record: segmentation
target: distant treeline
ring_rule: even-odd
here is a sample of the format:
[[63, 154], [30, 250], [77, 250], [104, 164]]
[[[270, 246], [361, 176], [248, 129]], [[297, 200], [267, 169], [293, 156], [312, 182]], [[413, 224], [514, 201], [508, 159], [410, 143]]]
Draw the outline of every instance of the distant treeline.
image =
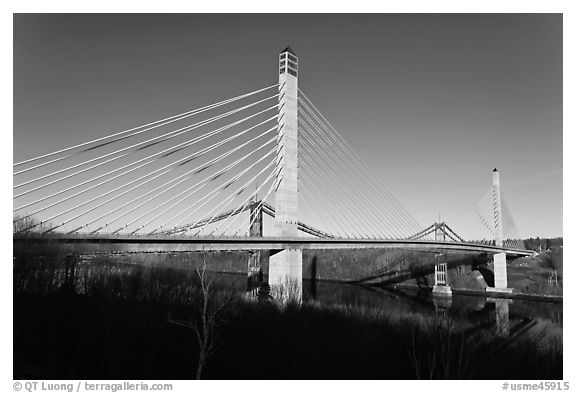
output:
[[563, 237], [551, 238], [541, 238], [537, 237], [535, 238], [524, 239], [524, 243], [526, 248], [532, 250], [544, 250], [560, 248], [563, 244]]

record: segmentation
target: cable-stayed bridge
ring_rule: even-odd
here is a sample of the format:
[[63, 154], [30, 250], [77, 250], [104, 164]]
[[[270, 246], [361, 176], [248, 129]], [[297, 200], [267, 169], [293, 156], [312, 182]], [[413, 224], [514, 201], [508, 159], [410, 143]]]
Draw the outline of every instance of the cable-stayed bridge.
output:
[[369, 169], [336, 129], [298, 86], [298, 59], [289, 47], [279, 55], [279, 79], [277, 83], [212, 104], [35, 157], [14, 164], [14, 242], [51, 241], [145, 251], [163, 250], [182, 251], [207, 250], [274, 250], [270, 260], [270, 284], [276, 286], [291, 280], [302, 283], [302, 248], [367, 248], [380, 247], [451, 250], [493, 253], [500, 280], [496, 287], [506, 288], [506, 254], [517, 256], [530, 254], [517, 239], [518, 231], [500, 188], [499, 174], [495, 169], [492, 183], [471, 214], [471, 221], [477, 224], [478, 232], [466, 241], [444, 222], [423, 228]]

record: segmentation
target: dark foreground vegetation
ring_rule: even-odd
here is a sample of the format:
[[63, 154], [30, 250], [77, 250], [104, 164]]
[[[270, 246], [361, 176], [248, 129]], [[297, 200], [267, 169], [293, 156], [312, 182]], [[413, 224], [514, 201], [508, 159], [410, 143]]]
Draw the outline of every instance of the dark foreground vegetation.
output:
[[562, 338], [531, 335], [503, 337], [458, 318], [363, 306], [330, 305], [307, 301], [301, 306], [279, 304], [265, 296], [249, 300], [239, 291], [231, 293], [209, 278], [212, 284], [208, 292], [202, 292], [198, 274], [192, 270], [153, 267], [102, 260], [83, 261], [75, 266], [73, 283], [66, 273], [65, 257], [54, 255], [48, 258], [28, 255], [24, 254], [14, 257], [14, 378], [53, 379], [195, 379], [198, 375], [198, 362], [203, 344], [196, 331], [208, 332], [207, 341], [212, 345], [199, 376], [206, 379], [485, 379], [562, 379]]

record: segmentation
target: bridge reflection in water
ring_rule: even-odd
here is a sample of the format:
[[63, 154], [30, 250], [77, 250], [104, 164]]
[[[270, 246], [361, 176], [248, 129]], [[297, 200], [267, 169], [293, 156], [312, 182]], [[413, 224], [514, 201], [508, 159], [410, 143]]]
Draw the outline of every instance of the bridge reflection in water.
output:
[[[514, 339], [529, 335], [543, 339], [555, 337], [562, 338], [563, 322], [563, 309], [562, 304], [534, 301], [454, 294], [450, 297], [436, 297], [428, 290], [394, 290], [389, 287], [367, 286], [303, 279], [303, 294], [304, 302], [312, 301], [324, 305], [337, 305], [384, 310], [388, 313], [400, 316], [414, 314], [431, 317], [450, 318], [465, 325], [468, 332], [484, 332]], [[242, 274], [217, 274], [216, 280], [219, 286], [243, 292], [246, 287], [246, 276]]]
[[481, 330], [502, 337], [519, 338], [525, 335], [540, 335], [542, 339], [554, 337], [562, 337], [563, 323], [563, 309], [562, 304], [535, 301], [455, 294], [449, 297], [433, 296], [429, 290], [393, 290], [388, 287], [372, 287], [326, 282], [313, 282], [305, 279], [304, 286], [304, 298], [311, 298], [313, 288], [316, 301], [325, 304], [339, 304], [362, 307], [370, 307], [388, 310], [399, 315], [411, 313], [417, 313], [425, 316], [457, 319], [467, 325], [469, 331]]

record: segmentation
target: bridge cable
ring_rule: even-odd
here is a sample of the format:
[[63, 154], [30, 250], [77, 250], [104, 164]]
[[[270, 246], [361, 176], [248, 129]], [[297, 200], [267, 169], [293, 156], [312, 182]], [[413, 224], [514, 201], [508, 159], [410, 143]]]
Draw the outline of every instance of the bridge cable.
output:
[[[334, 187], [331, 183], [327, 182], [325, 177], [321, 177], [318, 179], [310, 180], [310, 183], [316, 187], [324, 190], [323, 195], [336, 195], [337, 193]], [[361, 229], [357, 227], [357, 225], [353, 219], [352, 222], [348, 222], [343, 225], [341, 224], [344, 232], [346, 236], [350, 236], [350, 232], [354, 237], [360, 238], [363, 237]], [[346, 206], [345, 208], [340, 208], [338, 212], [331, 213], [335, 219], [346, 217], [346, 219], [350, 220], [349, 213], [348, 213], [350, 209]], [[308, 165], [311, 167], [315, 166], [310, 162], [308, 160], [307, 156], [302, 156], [302, 165]], [[308, 176], [306, 171], [302, 171], [303, 178]], [[349, 230], [344, 229], [348, 227]]]
[[[265, 195], [259, 202], [256, 206], [255, 210], [257, 213], [251, 219], [251, 213], [248, 214], [247, 219], [243, 221], [235, 232], [234, 231], [233, 237], [236, 237], [241, 228], [243, 228], [247, 221], [249, 221], [247, 234], [249, 235], [251, 226], [252, 226], [257, 216], [258, 212], [262, 207], [266, 199], [274, 189], [274, 182], [273, 182]], [[222, 235], [224, 235], [227, 231], [237, 219], [240, 216], [238, 215], [225, 229]], [[257, 189], [256, 194], [257, 196], [258, 191]], [[268, 180], [264, 181], [267, 182]], [[263, 215], [262, 218], [263, 220]]]
[[[80, 229], [89, 225], [125, 207], [160, 189], [164, 188], [162, 192], [153, 197], [148, 199], [144, 202], [130, 210], [126, 213], [110, 222], [104, 225], [105, 226], [128, 214], [147, 203], [165, 193], [189, 178], [191, 174], [204, 165], [195, 168], [169, 181], [142, 195], [137, 196], [136, 198], [119, 207], [100, 216], [69, 233], [73, 233]], [[263, 123], [260, 123], [241, 132], [233, 135], [224, 140], [203, 149], [206, 152], [221, 146], [230, 141], [248, 132]], [[249, 143], [254, 141], [270, 132], [273, 128], [259, 135], [240, 146], [242, 147], [246, 146]], [[228, 152], [218, 157], [218, 161], [232, 153]], [[180, 179], [182, 179], [168, 188], [164, 187]], [[100, 227], [94, 232], [97, 232], [104, 227]]]
[[[238, 214], [238, 210], [242, 209], [243, 210], [250, 205], [253, 197], [258, 194], [258, 193], [264, 186], [267, 183], [272, 179], [274, 175], [274, 173], [272, 170], [268, 177], [256, 188], [243, 203], [243, 204], [238, 207], [229, 215], [227, 219], [232, 217], [236, 215], [236, 217], [231, 221], [229, 226], [235, 222], [240, 215]], [[219, 229], [220, 225], [226, 220], [223, 220], [207, 235], [210, 236]], [[269, 190], [272, 190], [274, 182], [270, 185]], [[263, 200], [259, 204], [261, 207]], [[225, 233], [228, 228], [228, 226], [224, 232]], [[250, 217], [250, 212], [247, 216]], [[207, 225], [211, 222], [209, 222], [205, 225]], [[240, 230], [241, 226], [238, 230]], [[268, 194], [265, 195], [268, 196]]]
[[[315, 145], [315, 143], [310, 139], [306, 133], [302, 132], [301, 134], [303, 137], [302, 146], [309, 151], [311, 157], [317, 161], [319, 165], [315, 167], [313, 163], [311, 166], [318, 169], [323, 168], [327, 170], [327, 172], [320, 176], [325, 179], [329, 179], [332, 177], [330, 175], [332, 171], [328, 168], [330, 168], [324, 160], [320, 159], [319, 155], [320, 155], [327, 159], [327, 155], [319, 148], [317, 148], [319, 154], [313, 154], [312, 149], [307, 147], [306, 142]], [[338, 190], [343, 192], [351, 198], [351, 200], [355, 201], [359, 205], [355, 205], [361, 208], [363, 205], [359, 199], [359, 198], [354, 192], [350, 192], [347, 187], [340, 183]], [[371, 225], [375, 225], [373, 218], [368, 214], [368, 221]], [[370, 236], [365, 233], [364, 235], [368, 237], [376, 237], [374, 236]], [[353, 211], [357, 209], [355, 209], [349, 209]], [[352, 215], [353, 219], [356, 216]], [[342, 173], [346, 173], [345, 171]], [[351, 206], [355, 206], [354, 204]], [[376, 226], [377, 229], [377, 223]]]
[[[151, 213], [185, 193], [191, 191], [190, 193], [140, 226], [137, 230], [133, 231], [130, 235], [134, 234], [170, 210], [184, 201], [197, 191], [196, 187], [201, 184], [208, 182], [216, 176], [220, 176], [226, 173], [238, 164], [257, 152], [261, 149], [273, 142], [275, 138], [271, 138], [270, 140], [251, 151], [234, 162], [226, 166], [208, 178], [190, 187], [167, 201], [155, 209], [151, 210], [142, 216], [126, 224], [124, 228], [120, 228], [119, 230], [123, 229]], [[253, 141], [255, 138], [227, 152], [206, 164], [197, 167], [192, 171], [197, 171], [207, 165], [211, 165], [231, 155]], [[153, 234], [164, 227], [169, 222], [177, 216], [175, 216], [148, 234]], [[276, 128], [275, 126], [265, 132], [264, 135]]]
[[[302, 134], [304, 138], [308, 140], [318, 150], [319, 154], [328, 160], [327, 156], [323, 150], [329, 153], [332, 150], [324, 145], [325, 149], [322, 149], [316, 145], [316, 143], [303, 132]], [[349, 172], [344, 168], [336, 158], [328, 167], [339, 167], [343, 170], [340, 174]], [[378, 225], [370, 214], [368, 214], [368, 221], [373, 225], [373, 229], [376, 229], [372, 237], [375, 237], [374, 234], [378, 234]], [[356, 206], [360, 206], [360, 207], [364, 205], [357, 195], [352, 191], [351, 193], [352, 199], [356, 201]], [[318, 162], [323, 166], [326, 167], [327, 163], [323, 160], [320, 160], [317, 154], [311, 153], [311, 157], [316, 157]], [[307, 130], [319, 140], [317, 136], [307, 127], [306, 123], [302, 122], [303, 130]], [[339, 188], [348, 191], [348, 187], [344, 187], [341, 182]], [[328, 170], [329, 173], [334, 172], [329, 170]]]
[[[192, 186], [171, 198], [156, 208], [147, 213], [143, 216], [129, 222], [125, 227], [135, 222], [160, 208], [170, 202], [179, 197], [183, 194], [188, 192], [189, 193], [182, 198], [143, 224], [137, 229], [130, 234], [133, 234], [139, 231], [158, 218], [162, 216], [167, 212], [187, 199], [198, 190], [202, 188], [215, 176], [225, 174], [229, 170], [262, 148], [273, 142], [275, 138], [273, 138], [264, 144], [217, 172], [209, 178], [202, 181]], [[175, 218], [178, 214], [173, 217], [149, 233], [150, 235], [155, 233], [162, 229], [169, 222]], [[199, 184], [204, 184], [200, 187], [196, 188]], [[125, 229], [121, 228], [118, 230]]]
[[[191, 225], [186, 225], [182, 228], [178, 228], [178, 226], [181, 222], [186, 220], [195, 213], [202, 207], [211, 200], [208, 200], [199, 206], [193, 211], [178, 221], [175, 225], [170, 231], [172, 233], [179, 232], [183, 232], [185, 233], [189, 231], [187, 228], [193, 227], [199, 220], [195, 224]], [[247, 172], [258, 164], [273, 153], [275, 149], [271, 149], [267, 154], [262, 157], [251, 166], [247, 168], [237, 175], [226, 184], [231, 184], [237, 180], [241, 177]], [[219, 192], [226, 188], [226, 186], [223, 188], [217, 189], [212, 192], [196, 202], [188, 208], [182, 212], [182, 214], [189, 209], [198, 203], [205, 199], [216, 191]], [[253, 179], [251, 179], [248, 183], [241, 187], [238, 192], [242, 192]], [[264, 170], [268, 169], [275, 162], [272, 159], [269, 164], [264, 168]], [[206, 213], [202, 218], [207, 217]], [[214, 209], [207, 213], [210, 214]], [[263, 172], [261, 172], [257, 175], [259, 175]]]
[[[320, 220], [325, 229], [337, 234], [339, 237], [343, 237], [343, 233], [341, 229], [341, 224], [334, 218], [338, 216], [337, 214], [327, 214], [317, 213], [324, 211], [325, 207], [322, 207], [317, 203], [316, 198], [311, 197], [310, 202], [313, 206], [311, 208], [307, 201], [308, 190], [314, 189], [317, 185], [317, 182], [311, 180], [309, 188], [306, 184], [309, 182], [307, 174], [302, 166], [301, 177], [302, 185], [299, 197], [305, 204], [311, 217], [315, 217]], [[330, 225], [328, 225], [324, 218], [331, 221]]]
[[[190, 158], [190, 156], [178, 160], [174, 163], [167, 165], [138, 178], [138, 179], [131, 181], [112, 190], [104, 193], [95, 198], [75, 206], [67, 210], [49, 218], [49, 220], [41, 221], [28, 228], [24, 229], [25, 230], [31, 229], [45, 222], [76, 209], [103, 197], [120, 189], [130, 185], [167, 168]], [[54, 206], [81, 194], [87, 191], [95, 188], [117, 178], [142, 167], [150, 163], [150, 161], [130, 170], [105, 181], [99, 183], [82, 191], [61, 200], [27, 215], [26, 218]], [[221, 156], [226, 156], [230, 154], [228, 151]], [[18, 218], [15, 222], [24, 219], [22, 218]]]
[[[358, 238], [371, 237], [361, 229], [354, 219], [351, 207], [342, 202], [342, 205], [335, 204], [334, 207], [333, 212], [325, 212], [337, 217], [341, 217], [348, 221], [343, 225], [348, 227], [353, 235]], [[337, 195], [339, 191], [333, 183], [328, 181], [326, 177], [320, 177], [310, 182], [315, 185], [313, 186], [327, 190], [323, 194], [325, 199], [331, 200], [333, 198], [327, 198], [328, 195]], [[311, 162], [313, 161], [309, 161], [308, 156], [302, 156], [303, 170], [308, 166], [316, 168], [318, 167]], [[303, 175], [306, 177], [307, 173], [303, 171]]]
[[[381, 183], [370, 170], [349, 145], [327, 120], [326, 121], [333, 131], [330, 133], [327, 127], [313, 112], [303, 100], [303, 107], [309, 111], [327, 133], [331, 137], [336, 141], [346, 156], [364, 169], [358, 172], [365, 178], [368, 173], [373, 179], [367, 183], [373, 185], [377, 185], [385, 195], [389, 197], [393, 208], [403, 211], [402, 217], [410, 218], [410, 221], [419, 228], [419, 226], [411, 216], [385, 187]], [[319, 115], [324, 119], [326, 118], [318, 111]], [[308, 100], [313, 107], [315, 108], [313, 104]]]
[[[357, 191], [361, 189], [362, 185], [361, 183], [357, 181], [357, 175], [351, 172], [349, 165], [343, 165], [343, 161], [342, 158], [338, 159], [332, 152], [337, 150], [331, 142], [326, 138], [327, 142], [332, 144], [332, 146], [326, 146], [323, 141], [313, 130], [316, 129], [320, 135], [325, 136], [315, 125], [309, 127], [306, 122], [302, 121], [304, 129], [308, 130], [315, 139], [321, 144], [324, 149], [320, 148], [313, 142], [314, 146], [325, 156], [322, 151], [326, 151], [333, 159], [332, 165], [336, 167], [340, 167], [342, 171], [339, 175], [340, 180], [342, 174], [349, 174], [352, 182], [350, 183], [353, 189]], [[375, 223], [373, 218], [374, 214], [378, 215], [378, 212], [374, 212], [368, 211], [368, 220], [372, 219], [372, 223]], [[355, 196], [359, 206], [365, 205], [362, 200], [359, 199], [356, 192], [353, 192], [354, 197]], [[376, 223], [376, 230], [374, 233], [382, 237], [380, 226]], [[394, 233], [395, 230], [390, 228], [385, 228], [385, 232], [391, 232], [394, 236], [398, 237], [398, 234]], [[380, 216], [380, 220], [383, 222], [389, 221], [389, 218]], [[303, 116], [312, 124], [313, 124], [305, 113], [302, 112]], [[372, 195], [368, 193], [367, 196], [371, 199]], [[307, 135], [304, 132], [303, 135]], [[372, 203], [374, 203], [373, 199]]]
[[[492, 192], [492, 187], [490, 187], [477, 204], [473, 211], [483, 228], [488, 230], [488, 234], [493, 241], [495, 234], [493, 219], [493, 212], [492, 214], [493, 207], [491, 198]], [[486, 238], [486, 233], [484, 229], [480, 234], [480, 238]]]
[[[268, 167], [266, 167], [261, 171], [254, 177], [236, 192], [232, 194], [218, 205], [211, 211], [206, 216], [212, 214], [200, 230], [196, 232], [193, 236], [198, 236], [201, 231], [214, 221], [215, 217], [222, 213], [223, 210], [230, 205], [234, 199], [242, 194], [250, 185], [253, 182], [265, 171], [271, 167], [274, 163], [273, 159]], [[262, 186], [270, 180], [274, 174], [272, 170], [271, 172], [264, 182], [247, 198], [246, 202], [249, 202], [256, 193], [260, 190]], [[221, 206], [219, 210], [213, 214], [211, 213], [220, 206]], [[214, 231], [213, 231], [207, 235], [211, 236]], [[220, 224], [218, 224], [215, 229], [217, 229]], [[245, 204], [242, 204], [241, 207]], [[189, 229], [192, 230], [193, 228]]]
[[[374, 181], [373, 179], [369, 179], [366, 175], [366, 170], [361, 170], [358, 166], [353, 163], [353, 161], [356, 161], [348, 150], [340, 141], [336, 140], [338, 146], [344, 155], [345, 159], [349, 162], [349, 167], [355, 170], [359, 177], [363, 177], [366, 181], [361, 183], [366, 187], [363, 188], [368, 189], [366, 185], [371, 185]], [[405, 219], [404, 215], [398, 213], [398, 206], [394, 207], [395, 203], [391, 195], [386, 189], [384, 194], [378, 192], [378, 195], [388, 197], [389, 203], [391, 210], [392, 214], [399, 218], [398, 223], [403, 222], [410, 226], [411, 224]], [[327, 134], [334, 138], [328, 131], [325, 126], [322, 126], [327, 133], [322, 132], [320, 128], [303, 113], [304, 117], [324, 136]], [[406, 236], [414, 232], [413, 230], [406, 230]], [[303, 107], [306, 107], [305, 103]]]
[[[79, 214], [68, 219], [57, 225], [46, 230], [41, 234], [44, 234], [52, 232], [56, 229], [63, 226], [68, 223], [77, 219], [105, 205], [130, 192], [155, 179], [160, 177], [169, 172], [169, 170], [166, 170], [156, 175], [151, 178], [146, 180], [142, 183], [128, 189], [119, 194], [100, 203], [95, 206], [93, 206]], [[77, 208], [86, 204], [93, 202], [100, 198], [94, 198], [77, 206], [69, 209], [63, 212], [51, 217], [48, 221], [50, 221], [55, 218], [76, 209]], [[114, 190], [120, 189], [125, 187], [124, 186], [122, 186]]]
[[[378, 205], [378, 197], [372, 193], [366, 185], [370, 180], [366, 178], [366, 182], [361, 182], [357, 180], [362, 176], [362, 171], [348, 160], [341, 158], [339, 159], [334, 156], [332, 152], [336, 152], [338, 148], [333, 146], [333, 142], [329, 141], [324, 133], [315, 125], [310, 121], [308, 116], [302, 111], [303, 116], [313, 125], [309, 128], [306, 122], [302, 122], [304, 126], [309, 130], [314, 129], [327, 140], [326, 141], [332, 145], [331, 147], [322, 143], [328, 153], [335, 159], [335, 163], [342, 168], [344, 172], [350, 173], [352, 181], [356, 184], [356, 188], [359, 189], [363, 188], [369, 199], [372, 199], [372, 203]], [[389, 209], [383, 209], [384, 216], [380, 215], [380, 219], [384, 222], [391, 221], [393, 228], [385, 227], [385, 231], [391, 231], [397, 238], [399, 234], [394, 234], [395, 229], [401, 233], [408, 233], [412, 232], [406, 228], [402, 229], [401, 223], [406, 221], [402, 219], [402, 216], [392, 208], [391, 215]], [[349, 165], [342, 165], [346, 160]], [[355, 170], [356, 174], [355, 176], [351, 171], [351, 170]]]
[[[387, 196], [393, 211], [402, 211], [401, 217], [403, 221], [412, 223], [410, 225], [415, 227], [417, 230], [411, 230], [409, 234], [419, 231], [420, 227], [410, 215], [399, 203], [389, 191], [385, 188], [364, 163], [350, 147], [349, 145], [333, 127], [326, 121], [329, 124], [333, 131], [329, 131], [326, 125], [314, 113], [306, 103], [302, 100], [302, 107], [306, 109], [316, 120], [321, 127], [325, 130], [327, 135], [331, 137], [337, 144], [348, 159], [357, 164], [350, 167], [355, 168], [361, 176], [369, 180], [365, 184], [373, 187], [378, 186], [382, 193]], [[373, 179], [368, 179], [367, 174], [369, 174]], [[360, 172], [358, 165], [363, 168]], [[318, 112], [322, 117], [324, 116]], [[314, 105], [310, 102], [312, 106]]]
[[502, 196], [502, 203], [503, 217], [506, 223], [506, 233], [509, 239], [509, 243], [511, 243], [515, 248], [519, 249], [523, 249], [524, 247], [523, 241], [521, 240], [518, 228], [515, 222], [508, 206], [509, 206], [503, 193]]
[[[131, 150], [142, 145], [146, 144], [148, 145], [136, 150], [139, 151], [149, 147], [157, 143], [163, 142], [203, 126], [232, 115], [241, 111], [252, 107], [272, 98], [277, 97], [276, 95], [225, 113], [201, 121], [149, 139], [112, 152], [83, 162], [64, 169], [59, 170], [40, 177], [12, 187], [17, 188], [55, 175], [90, 163], [124, 151]], [[251, 115], [230, 124], [215, 131], [209, 132], [203, 135], [211, 136], [216, 134], [221, 131], [225, 130], [259, 115], [269, 110], [277, 108], [278, 103], [256, 114]], [[151, 155], [156, 156], [176, 148], [183, 146], [182, 148], [188, 147], [187, 143], [193, 142], [188, 140], [161, 152]], [[82, 171], [76, 173], [72, 175], [78, 174], [102, 165], [101, 163]], [[151, 144], [149, 143], [160, 138], [165, 138], [158, 142]], [[123, 157], [123, 155], [107, 161], [106, 163], [117, 159]], [[66, 176], [49, 184], [62, 180], [70, 176]], [[24, 195], [29, 192], [16, 195], [18, 196]], [[44, 186], [33, 189], [35, 190], [44, 187]]]
[[[14, 209], [12, 211], [16, 211], [43, 201], [71, 190], [104, 177], [132, 166], [151, 158], [160, 155], [173, 149], [172, 147], [147, 157], [143, 158], [107, 172], [94, 178], [85, 181], [59, 191]], [[209, 136], [203, 135], [195, 138], [185, 143], [188, 147], [198, 142], [232, 127], [231, 125], [227, 125], [209, 133]], [[124, 172], [119, 175], [98, 184], [101, 185], [119, 177], [127, 174], [146, 165], [150, 164], [156, 161], [155, 159], [130, 170]], [[194, 159], [200, 157], [195, 153], [166, 166], [164, 168], [171, 165], [176, 165], [188, 159]], [[262, 123], [264, 123], [276, 118], [276, 116], [274, 116]], [[93, 188], [92, 187], [80, 192], [80, 194]], [[239, 124], [240, 121], [230, 124], [234, 125]], [[274, 109], [275, 105], [267, 110]], [[40, 211], [36, 211], [34, 215]]]
[[[13, 164], [13, 167], [19, 166], [31, 162], [35, 161], [78, 148], [119, 136], [139, 129], [144, 127], [148, 127], [161, 122], [161, 125], [154, 126], [138, 132], [138, 134], [171, 122], [179, 120], [229, 103], [257, 94], [278, 86], [280, 84], [275, 84], [265, 88], [259, 89], [252, 92], [243, 94], [236, 97], [186, 112], [163, 119], [126, 130], [107, 136], [73, 146], [50, 153], [39, 156], [20, 162]], [[136, 133], [129, 136], [137, 135]], [[177, 118], [177, 120], [172, 120]]]
[[[69, 168], [55, 172], [41, 178], [49, 177], [54, 175], [74, 168], [106, 157], [127, 150], [132, 149], [137, 146], [144, 144], [149, 144], [137, 150], [141, 150], [175, 137], [192, 130], [234, 114], [273, 98], [277, 97], [279, 95], [275, 95], [242, 107], [211, 118], [193, 124], [149, 139], [136, 144], [90, 160], [84, 162]], [[68, 156], [19, 171], [14, 173], [13, 176], [18, 175], [54, 162], [62, 160], [72, 156]], [[150, 141], [162, 139], [158, 142], [150, 144]], [[38, 180], [36, 179], [31, 182]]]
[[[356, 181], [359, 179], [350, 170], [350, 166], [343, 165], [343, 160], [338, 158], [333, 155], [334, 147], [326, 146], [318, 136], [307, 126], [306, 122], [302, 122], [305, 129], [307, 129], [322, 145], [325, 149], [321, 149], [315, 145], [320, 152], [325, 151], [334, 159], [333, 164], [341, 168], [342, 168], [342, 173], [346, 173], [350, 175], [350, 179], [355, 186], [352, 187], [359, 191], [363, 186], [362, 182]], [[386, 232], [391, 232], [394, 236], [398, 237], [398, 234], [394, 233], [395, 231], [399, 229], [394, 220], [389, 216], [379, 216], [383, 223], [390, 220], [396, 228], [396, 229], [384, 227]], [[377, 199], [371, 193], [367, 193], [368, 198], [371, 199], [373, 204]], [[368, 218], [373, 217], [374, 213], [379, 214], [379, 210], [371, 211], [373, 212], [368, 211]], [[374, 233], [381, 235], [378, 230]], [[320, 131], [316, 128], [319, 133], [323, 135]], [[376, 229], [380, 226], [376, 224]], [[389, 214], [386, 210], [385, 215]], [[303, 135], [307, 135], [304, 132]], [[362, 202], [360, 205], [364, 205]], [[377, 201], [375, 204], [378, 205]], [[306, 118], [308, 117], [304, 114]]]
[[[321, 160], [319, 156], [313, 153], [311, 149], [307, 147], [306, 141], [307, 137], [305, 133], [301, 133], [303, 137], [302, 141], [303, 153], [309, 152], [311, 158], [304, 154], [302, 156], [305, 163], [307, 160], [311, 168], [322, 171], [319, 177], [318, 181], [321, 181], [331, 186], [331, 191], [330, 195], [337, 195], [339, 191], [344, 193], [352, 199], [357, 199], [349, 193], [347, 188], [343, 187], [335, 187], [334, 183], [330, 181], [330, 170], [325, 161]], [[340, 212], [345, 212], [348, 219], [352, 218], [350, 223], [354, 225], [358, 231], [358, 234], [361, 238], [370, 237], [367, 233], [363, 233], [356, 225], [353, 213], [354, 209], [350, 206], [346, 206], [345, 209], [340, 210]], [[320, 150], [319, 155], [325, 156]], [[314, 164], [313, 160], [318, 163]], [[306, 166], [302, 168], [305, 170]], [[326, 172], [323, 171], [324, 168]]]
[[314, 105], [306, 95], [299, 89], [299, 93], [304, 97], [305, 101], [301, 101], [304, 107], [309, 109], [306, 103], [307, 102], [324, 121], [322, 124], [323, 126], [328, 125], [333, 132], [333, 133], [328, 134], [334, 137], [338, 137], [339, 142], [347, 147], [350, 156], [364, 169], [363, 174], [369, 174], [373, 179], [374, 183], [369, 183], [372, 185], [378, 186], [384, 193], [388, 195], [400, 211], [402, 211], [416, 229], [414, 232], [418, 231], [421, 227], [411, 215], [383, 185], [374, 175], [364, 162], [355, 152], [340, 134], [325, 117]]
[[[191, 205], [186, 208], [175, 216], [166, 221], [166, 224], [174, 219], [179, 216], [181, 216], [197, 204], [217, 192], [221, 192], [251, 169], [257, 165], [264, 159], [271, 155], [274, 151], [274, 148], [273, 148], [257, 161], [250, 166], [234, 176], [229, 180], [226, 183], [223, 187], [215, 189], [202, 198], [196, 201]], [[185, 230], [191, 226], [187, 224], [180, 227], [179, 226], [182, 222], [186, 220], [192, 215], [197, 212], [199, 208], [203, 207], [208, 201], [201, 205], [193, 211], [182, 218], [173, 225], [171, 229], [165, 230], [164, 234], [165, 233], [169, 234], [177, 232], [187, 231]], [[217, 175], [211, 178], [213, 179], [221, 175]]]
[[[316, 215], [321, 221], [323, 217], [330, 220], [332, 225], [326, 226], [326, 230], [330, 230], [331, 232], [339, 235], [339, 237], [351, 237], [343, 228], [347, 227], [341, 223], [339, 214], [323, 214], [321, 213]], [[303, 171], [302, 173], [303, 191], [301, 197], [305, 202], [307, 199], [307, 189], [318, 187], [318, 183], [314, 181], [309, 179], [307, 173]], [[315, 209], [310, 212], [323, 212], [324, 208], [319, 206], [320, 202], [317, 202], [316, 199], [311, 197], [310, 202]], [[306, 183], [310, 183], [310, 187], [306, 187]]]
[[[195, 172], [207, 165], [212, 165], [220, 161], [250, 143], [272, 131], [276, 127], [273, 127], [254, 138], [231, 150], [211, 160], [208, 163], [198, 166], [183, 175], [187, 175]], [[157, 210], [168, 203], [199, 185], [209, 180], [205, 179], [189, 188], [174, 196], [160, 205], [153, 209], [148, 209], [145, 214], [129, 222], [123, 227], [120, 228], [112, 233], [116, 233]], [[220, 171], [224, 173], [246, 159], [251, 155], [274, 140], [274, 138], [263, 144], [257, 149], [250, 152], [249, 154], [245, 155], [236, 161], [228, 165]], [[162, 215], [187, 198], [187, 196], [161, 213]], [[131, 212], [130, 211], [109, 222], [111, 223], [123, 217]], [[150, 221], [150, 222], [159, 217], [157, 216]], [[242, 133], [233, 136], [236, 137], [242, 134]], [[97, 231], [103, 228], [101, 226]], [[149, 222], [143, 225], [146, 226]]]
[[[325, 229], [329, 230], [333, 233], [337, 233], [341, 238], [350, 238], [355, 237], [351, 234], [347, 232], [351, 227], [341, 222], [341, 218], [339, 214], [323, 214], [319, 214], [320, 217], [324, 216], [327, 219], [331, 219], [334, 226], [330, 226]], [[323, 184], [320, 184], [312, 179], [309, 179], [307, 173], [303, 172], [302, 177], [303, 183], [308, 183], [315, 188], [319, 185], [323, 188]], [[316, 202], [315, 198], [311, 198], [309, 201], [313, 204], [317, 212], [323, 212], [325, 207], [319, 207], [320, 201]], [[307, 197], [305, 193], [302, 194], [305, 201]]]
[[[342, 187], [337, 187], [335, 183], [330, 180], [330, 169], [325, 166], [325, 162], [311, 152], [306, 144], [306, 140], [302, 139], [302, 145], [304, 153], [307, 149], [310, 153], [310, 156], [315, 158], [309, 158], [308, 155], [303, 154], [301, 158], [304, 165], [303, 168], [303, 172], [305, 172], [307, 167], [312, 168], [321, 172], [320, 176], [315, 181], [316, 184], [324, 184], [329, 193], [323, 193], [325, 199], [333, 201], [335, 200], [332, 198], [327, 198], [328, 195], [336, 195], [344, 193], [348, 196], [349, 194], [348, 190]], [[341, 206], [335, 203], [334, 210], [337, 215], [343, 216], [348, 220], [347, 225], [352, 227], [358, 237], [363, 238], [370, 237], [358, 224], [354, 218], [352, 205], [348, 205], [345, 197], [339, 200]]]
[[[308, 211], [309, 211], [312, 215], [314, 210], [311, 207], [308, 202], [307, 199], [303, 198], [300, 198]], [[327, 225], [323, 218], [323, 215], [321, 214], [317, 216], [318, 219], [323, 226], [323, 227], [328, 229], [329, 230], [330, 226]], [[336, 233], [331, 233], [332, 237], [336, 237]]]

